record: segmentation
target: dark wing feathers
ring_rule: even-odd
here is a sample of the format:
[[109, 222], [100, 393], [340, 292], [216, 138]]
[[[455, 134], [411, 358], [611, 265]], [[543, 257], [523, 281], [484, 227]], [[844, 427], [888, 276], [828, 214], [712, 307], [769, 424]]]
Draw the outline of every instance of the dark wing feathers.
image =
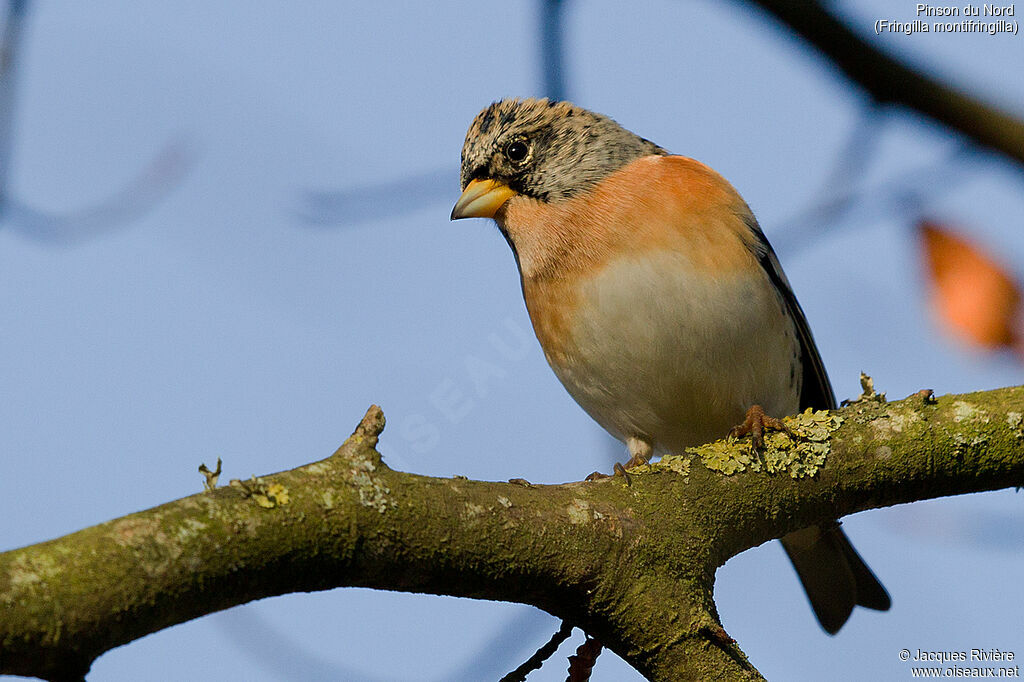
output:
[[[782, 543], [796, 570], [817, 618], [826, 631], [833, 635], [845, 623], [856, 604], [879, 610], [888, 610], [891, 603], [888, 593], [854, 549], [837, 522], [831, 527], [814, 526], [793, 532], [782, 538]], [[794, 322], [801, 347], [802, 380], [799, 408], [835, 409], [836, 403], [831, 385], [802, 310], [794, 295], [775, 253], [751, 215], [746, 221], [755, 239], [753, 250], [760, 264], [780, 294]]]
[[802, 383], [800, 394], [800, 409], [812, 408], [817, 409], [835, 409], [837, 405], [831, 384], [816, 346], [805, 316], [792, 290], [773, 249], [755, 220], [752, 216], [746, 221], [756, 239], [754, 250], [759, 262], [782, 297], [794, 322], [801, 347]]

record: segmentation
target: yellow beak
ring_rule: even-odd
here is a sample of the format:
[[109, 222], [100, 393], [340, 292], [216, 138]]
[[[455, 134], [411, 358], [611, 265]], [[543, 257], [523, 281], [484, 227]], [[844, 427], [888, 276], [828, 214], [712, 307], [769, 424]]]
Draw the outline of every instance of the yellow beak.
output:
[[451, 214], [451, 220], [474, 217], [492, 218], [501, 206], [516, 193], [505, 184], [497, 181], [488, 179], [482, 180], [477, 179], [469, 183], [456, 203]]

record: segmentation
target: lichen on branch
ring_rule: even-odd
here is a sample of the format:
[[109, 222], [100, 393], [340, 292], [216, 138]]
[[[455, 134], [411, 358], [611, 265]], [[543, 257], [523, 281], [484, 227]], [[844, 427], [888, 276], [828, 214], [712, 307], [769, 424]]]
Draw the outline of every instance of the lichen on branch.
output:
[[48, 541], [0, 554], [0, 672], [63, 680], [82, 679], [97, 655], [149, 633], [227, 607], [278, 594], [354, 586], [523, 602], [543, 609], [588, 632], [652, 680], [705, 679], [762, 679], [721, 627], [713, 601], [714, 571], [733, 555], [791, 531], [865, 509], [940, 496], [1024, 485], [1024, 387], [938, 398], [926, 391], [897, 402], [864, 399], [832, 412], [807, 412], [786, 421], [791, 434], [770, 434], [764, 452], [753, 452], [746, 441], [723, 441], [665, 457], [659, 462], [599, 482], [540, 485], [434, 478], [390, 470], [375, 448], [385, 423], [381, 409], [372, 406], [351, 437], [330, 457], [289, 471], [242, 480]]

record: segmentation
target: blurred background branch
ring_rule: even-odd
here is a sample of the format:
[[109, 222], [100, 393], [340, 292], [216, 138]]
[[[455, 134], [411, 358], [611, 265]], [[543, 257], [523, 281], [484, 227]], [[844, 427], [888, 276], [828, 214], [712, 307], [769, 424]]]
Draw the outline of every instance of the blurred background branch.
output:
[[[363, 186], [329, 190], [308, 190], [300, 194], [294, 213], [299, 220], [309, 225], [324, 226], [351, 226], [408, 214], [430, 204], [445, 201], [456, 195], [459, 171], [457, 167], [446, 165], [426, 172]], [[538, 0], [537, 46], [542, 96], [555, 100], [569, 99], [567, 83], [568, 77], [565, 61], [565, 19], [567, 0]]]
[[[944, 83], [876, 49], [818, 2], [811, 0], [748, 0], [752, 4], [774, 16], [869, 94], [872, 100], [866, 107], [826, 184], [825, 200], [800, 211], [798, 215], [782, 224], [788, 232], [791, 222], [794, 235], [786, 234], [785, 241], [793, 244], [841, 222], [842, 215], [870, 195], [873, 211], [880, 205], [892, 206], [904, 202], [909, 188], [903, 183], [933, 174], [936, 181], [949, 180], [949, 168], [921, 169], [875, 185], [868, 191], [848, 190], [868, 164], [884, 114], [882, 107], [887, 104], [904, 105], [936, 120], [978, 144], [999, 152], [1017, 163], [1024, 163], [1024, 121]], [[443, 167], [421, 174], [350, 189], [308, 191], [301, 197], [296, 214], [307, 224], [350, 226], [412, 212], [426, 205], [451, 199], [455, 190], [456, 168]], [[538, 46], [540, 55], [542, 94], [555, 100], [568, 98], [564, 29], [567, 0], [539, 0]], [[950, 164], [960, 157], [960, 150], [949, 157]]]
[[55, 214], [14, 199], [10, 192], [10, 171], [13, 155], [13, 138], [17, 74], [23, 33], [29, 7], [29, 0], [9, 0], [0, 46], [0, 227], [33, 241], [53, 246], [71, 246], [124, 227], [143, 215], [177, 186], [185, 176], [195, 160], [193, 145], [183, 139], [169, 141], [147, 166], [121, 189], [90, 207], [66, 214]]
[[917, 111], [970, 138], [979, 145], [998, 152], [1019, 164], [1024, 163], [1024, 121], [1014, 115], [942, 82], [875, 48], [816, 0], [747, 0], [775, 17], [813, 47], [851, 80], [868, 92], [877, 103], [901, 105]]
[[566, 0], [540, 0], [539, 44], [543, 76], [543, 95], [557, 101], [569, 99], [566, 81], [564, 35], [564, 20]]
[[[722, 167], [755, 204], [809, 311], [836, 381], [855, 376], [856, 365], [881, 371], [889, 388], [937, 376], [949, 391], [1019, 380], [1019, 357], [951, 351], [917, 313], [929, 295], [940, 320], [978, 348], [1006, 347], [1020, 295], [1014, 281], [1019, 215], [1013, 195], [1020, 183], [979, 140], [947, 122], [937, 130], [902, 100], [899, 81], [873, 90], [840, 66], [828, 68], [836, 27], [813, 18], [825, 15], [870, 50], [879, 43], [852, 13], [884, 9], [884, 2], [640, 3], [617, 15], [613, 4], [534, 0], [507, 8], [446, 4], [389, 15], [388, 5], [357, 12], [347, 4], [276, 17], [268, 6], [239, 23], [227, 4], [172, 14], [144, 1], [128, 13], [10, 0], [1, 4], [0, 121], [0, 241], [4, 241], [5, 340], [0, 415], [7, 444], [38, 441], [32, 457], [8, 460], [0, 478], [7, 486], [7, 545], [54, 534], [88, 516], [96, 522], [152, 498], [141, 481], [178, 493], [180, 439], [201, 437], [210, 449], [235, 417], [224, 404], [264, 418], [239, 430], [260, 433], [260, 452], [275, 465], [288, 437], [313, 437], [319, 425], [304, 420], [337, 398], [326, 382], [359, 346], [348, 338], [352, 320], [366, 316], [364, 300], [378, 296], [374, 353], [396, 367], [408, 356], [416, 371], [392, 390], [380, 375], [354, 384], [386, 395], [398, 415], [424, 411], [445, 446], [476, 431], [437, 409], [439, 388], [454, 386], [472, 399], [489, 438], [529, 438], [493, 416], [520, 415], [539, 433], [542, 420], [527, 420], [540, 398], [500, 403], [532, 380], [529, 371], [504, 363], [507, 385], [486, 395], [466, 378], [461, 360], [484, 335], [473, 324], [523, 307], [519, 299], [474, 296], [491, 253], [465, 240], [423, 236], [411, 227], [443, 221], [458, 189], [457, 146], [470, 116], [491, 99], [519, 94], [582, 99], [614, 116], [650, 119], [668, 128], [674, 149]], [[234, 666], [252, 660], [270, 677], [295, 672], [359, 679], [356, 660], [336, 657], [336, 635], [349, 625], [331, 607], [369, 597], [349, 593], [317, 596], [323, 617], [309, 619], [310, 602], [262, 604], [208, 619], [236, 652]], [[946, 553], [1002, 551], [1008, 562], [1021, 542], [1013, 499], [999, 511], [971, 512], [991, 497], [942, 505], [913, 505], [883, 518], [853, 520], [899, 542], [945, 543]], [[451, 665], [423, 673], [425, 656], [411, 666], [426, 679], [465, 679], [506, 670], [558, 623], [538, 609], [475, 604], [491, 631], [472, 624], [444, 649]], [[905, 79], [920, 54], [931, 55], [937, 92], [973, 67], [979, 91], [999, 80], [969, 58], [1000, 53], [1002, 38], [950, 36], [947, 43], [893, 35], [869, 79]], [[621, 444], [562, 418], [538, 448], [573, 456], [495, 463], [493, 476], [570, 480], [588, 438], [602, 438], [603, 463], [621, 459]], [[132, 491], [92, 494], [74, 502], [90, 454], [89, 470], [106, 471], [111, 437], [147, 440], [166, 423], [169, 437], [139, 455], [115, 479], [140, 481]], [[174, 138], [144, 163], [178, 121], [189, 121], [209, 144], [202, 182], [191, 182], [134, 239], [100, 239], [143, 215], [181, 183], [196, 160], [192, 142]], [[482, 471], [454, 456], [462, 447], [418, 451], [411, 419], [388, 459], [414, 471]], [[772, 87], [759, 103], [769, 124], [736, 134], [737, 92]], [[79, 456], [56, 468], [46, 458], [63, 445], [41, 417], [82, 441]], [[40, 200], [80, 184], [83, 209], [60, 214]], [[159, 665], [161, 645], [146, 641], [109, 659]], [[309, 175], [338, 163], [320, 150], [340, 141], [348, 156], [344, 175]], [[447, 326], [417, 318], [417, 312], [454, 303], [460, 307]], [[916, 572], [899, 594], [921, 622], [928, 607], [907, 590], [925, 583]], [[578, 412], [557, 388], [546, 393], [545, 411]], [[363, 274], [355, 254], [385, 251], [391, 257]], [[414, 94], [428, 121], [392, 115]], [[431, 623], [467, 605], [421, 604]], [[23, 500], [49, 494], [60, 489], [63, 503], [39, 510]], [[415, 618], [405, 612], [386, 623], [394, 642]], [[357, 632], [383, 611], [376, 600], [354, 619]], [[407, 133], [432, 136], [427, 144], [386, 147]], [[760, 154], [743, 161], [746, 178], [734, 178], [733, 152]], [[1019, 84], [1009, 79], [1003, 106], [1017, 107]], [[844, 301], [842, 317], [831, 318], [822, 298]], [[883, 350], [864, 340], [881, 326], [888, 336]], [[846, 640], [816, 646], [832, 655], [860, 640]], [[380, 36], [361, 43], [360, 30], [376, 22]], [[151, 416], [105, 422], [150, 406]], [[456, 24], [463, 29], [458, 41], [437, 40]], [[47, 464], [46, 474], [25, 474], [31, 460]], [[423, 643], [429, 636], [412, 628], [403, 641]], [[453, 73], [466, 76], [458, 93], [449, 90]], [[1004, 311], [997, 317], [964, 316], [964, 311]], [[993, 201], [996, 177], [1010, 188]], [[123, 162], [108, 153], [133, 144]], [[393, 166], [375, 166], [384, 147]], [[44, 492], [26, 493], [37, 480], [48, 482]], [[800, 148], [794, 161], [770, 157]], [[289, 223], [329, 228], [298, 232]], [[481, 49], [503, 39], [508, 50]], [[904, 616], [893, 612], [876, 632]], [[207, 413], [224, 421], [211, 431]], [[889, 574], [913, 573], [903, 562]], [[273, 655], [288, 664], [263, 665]], [[334, 626], [302, 629], [310, 621]]]
[[160, 152], [133, 178], [117, 191], [93, 205], [65, 214], [47, 212], [8, 197], [0, 229], [5, 228], [29, 240], [42, 244], [64, 247], [76, 245], [123, 228], [142, 217], [181, 183], [194, 163], [197, 155], [192, 141], [182, 138], [168, 141]]
[[6, 212], [8, 197], [8, 180], [12, 158], [12, 129], [17, 60], [23, 29], [23, 25], [27, 12], [28, 0], [9, 0], [0, 46], [0, 219]]

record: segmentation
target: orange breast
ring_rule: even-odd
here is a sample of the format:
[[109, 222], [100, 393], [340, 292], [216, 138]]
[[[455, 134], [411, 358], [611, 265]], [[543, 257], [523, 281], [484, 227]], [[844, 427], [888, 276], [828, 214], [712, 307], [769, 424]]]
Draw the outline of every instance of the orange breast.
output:
[[750, 210], [731, 185], [713, 170], [695, 160], [678, 156], [652, 156], [638, 159], [608, 177], [588, 193], [557, 204], [548, 204], [523, 196], [513, 197], [495, 216], [516, 247], [522, 276], [524, 296], [536, 333], [551, 362], [558, 362], [569, 349], [572, 320], [579, 303], [579, 286], [616, 259], [625, 258], [643, 259], [646, 252], [678, 251], [686, 254], [689, 267], [715, 277], [743, 268], [758, 267], [749, 247], [754, 238], [746, 224]]

